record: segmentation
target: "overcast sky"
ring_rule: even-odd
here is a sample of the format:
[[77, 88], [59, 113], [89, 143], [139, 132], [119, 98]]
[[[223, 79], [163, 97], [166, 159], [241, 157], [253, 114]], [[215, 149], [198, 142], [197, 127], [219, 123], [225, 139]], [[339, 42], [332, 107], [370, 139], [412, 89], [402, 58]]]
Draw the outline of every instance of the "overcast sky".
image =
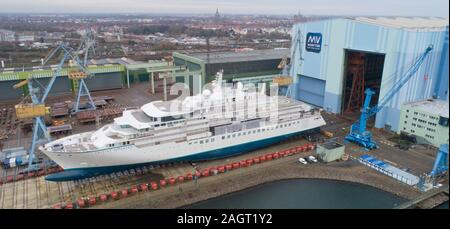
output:
[[214, 13], [217, 7], [222, 14], [295, 14], [300, 10], [303, 14], [326, 15], [367, 15], [406, 16], [434, 16], [449, 17], [449, 0], [94, 0], [0, 0], [0, 13], [103, 13], [149, 13], [153, 14], [180, 13]]

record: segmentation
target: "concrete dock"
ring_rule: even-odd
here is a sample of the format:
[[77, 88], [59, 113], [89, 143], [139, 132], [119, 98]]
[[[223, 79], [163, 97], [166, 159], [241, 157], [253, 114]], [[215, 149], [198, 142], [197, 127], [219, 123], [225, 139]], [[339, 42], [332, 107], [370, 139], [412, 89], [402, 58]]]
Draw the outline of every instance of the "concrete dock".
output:
[[[401, 183], [353, 160], [302, 165], [297, 162], [298, 158], [314, 154], [314, 150], [303, 152], [262, 163], [255, 163], [250, 166], [200, 178], [195, 181], [177, 181], [175, 185], [160, 187], [159, 180], [166, 180], [203, 170], [262, 156], [310, 143], [302, 138], [297, 138], [260, 150], [232, 157], [209, 161], [193, 163], [183, 163], [168, 165], [163, 167], [138, 169], [130, 171], [111, 174], [89, 179], [66, 182], [50, 182], [45, 180], [43, 176], [27, 178], [12, 182], [5, 182], [9, 176], [17, 177], [19, 173], [19, 168], [4, 169], [0, 167], [0, 177], [4, 183], [0, 185], [0, 208], [14, 209], [33, 208], [61, 208], [72, 202], [74, 208], [79, 207], [77, 203], [81, 198], [86, 207], [93, 208], [175, 208], [269, 182], [286, 179], [307, 178], [329, 179], [355, 182], [372, 186], [411, 200], [423, 195], [418, 189]], [[397, 149], [389, 140], [389, 136], [382, 133], [374, 132], [374, 139], [380, 143], [380, 148], [369, 153], [400, 168], [408, 169], [412, 174], [419, 175], [432, 169], [436, 150], [419, 147], [407, 150]], [[94, 92], [94, 96], [111, 95], [115, 98], [114, 104], [130, 106], [140, 106], [151, 101], [160, 100], [163, 95], [157, 94], [149, 94], [147, 84], [136, 84], [133, 88], [110, 91]], [[335, 140], [341, 142], [348, 131], [351, 121], [340, 116], [329, 114], [323, 114], [328, 124], [323, 129], [334, 133]], [[23, 146], [28, 147], [32, 133], [23, 133], [19, 129], [17, 133], [4, 142], [4, 148]], [[430, 208], [448, 200], [446, 193], [433, 196], [427, 201], [422, 202], [418, 207]], [[78, 124], [72, 118], [68, 118], [73, 126], [73, 133], [77, 133], [96, 129], [96, 124]], [[346, 144], [346, 153], [354, 158], [367, 153], [359, 146], [352, 144]], [[125, 199], [120, 194], [118, 200], [112, 200], [111, 193], [126, 190], [130, 192]], [[68, 95], [61, 97], [49, 99], [54, 102], [64, 101], [73, 98]], [[158, 190], [150, 190], [150, 182], [156, 182], [159, 186]], [[148, 191], [144, 191], [139, 188], [141, 184], [148, 185]], [[102, 201], [98, 199], [102, 195], [107, 195], [108, 201]], [[448, 175], [442, 182], [448, 187]], [[134, 185], [140, 190], [132, 194]], [[96, 199], [94, 204], [89, 204], [92, 198]]]

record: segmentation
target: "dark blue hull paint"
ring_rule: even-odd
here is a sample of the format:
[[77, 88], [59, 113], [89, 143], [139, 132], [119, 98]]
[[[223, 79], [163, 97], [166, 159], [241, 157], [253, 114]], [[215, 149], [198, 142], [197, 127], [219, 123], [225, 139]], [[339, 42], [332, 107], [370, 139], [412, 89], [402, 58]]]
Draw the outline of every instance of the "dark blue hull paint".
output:
[[141, 167], [148, 165], [157, 165], [170, 163], [184, 161], [197, 161], [217, 159], [245, 153], [251, 151], [272, 145], [296, 136], [302, 135], [318, 131], [318, 128], [311, 130], [289, 134], [272, 138], [251, 142], [220, 149], [205, 152], [189, 156], [182, 157], [166, 160], [147, 163], [133, 164], [129, 165], [113, 166], [104, 167], [86, 168], [63, 170], [65, 171], [59, 173], [48, 175], [45, 179], [49, 181], [67, 181], [88, 178], [96, 176], [129, 169]]

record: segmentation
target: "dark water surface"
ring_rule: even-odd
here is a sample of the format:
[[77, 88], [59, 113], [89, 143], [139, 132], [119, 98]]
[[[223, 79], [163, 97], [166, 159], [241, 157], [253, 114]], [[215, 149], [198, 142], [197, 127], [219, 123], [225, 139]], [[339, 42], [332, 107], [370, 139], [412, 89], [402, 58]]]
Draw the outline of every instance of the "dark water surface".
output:
[[327, 180], [311, 179], [297, 179], [289, 180], [279, 181], [258, 186], [201, 202], [188, 206], [185, 208], [200, 209], [209, 208], [213, 209], [220, 208], [230, 209], [235, 208], [239, 209], [274, 208], [303, 209], [301, 208], [330, 209], [368, 209], [377, 208], [375, 209], [391, 208], [406, 201], [406, 200], [393, 194], [369, 186], [356, 183]]

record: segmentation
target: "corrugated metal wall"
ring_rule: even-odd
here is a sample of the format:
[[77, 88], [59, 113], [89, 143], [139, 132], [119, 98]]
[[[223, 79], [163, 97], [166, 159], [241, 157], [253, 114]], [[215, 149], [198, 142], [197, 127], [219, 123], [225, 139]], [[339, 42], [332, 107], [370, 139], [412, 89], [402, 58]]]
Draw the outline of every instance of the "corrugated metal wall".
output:
[[301, 100], [314, 105], [322, 107], [323, 105], [324, 98], [325, 94], [325, 91], [326, 81], [306, 76], [299, 76], [298, 82], [299, 83], [295, 84], [298, 90], [297, 99]]
[[13, 86], [14, 85], [20, 82], [19, 80], [14, 80], [12, 81], [0, 81], [0, 103], [6, 101], [19, 100], [21, 99], [23, 95], [23, 91], [20, 87], [19, 89], [14, 89]]
[[[337, 113], [341, 112], [341, 101], [343, 86], [343, 78], [345, 49], [348, 49], [385, 54], [385, 58], [380, 99], [392, 87], [392, 83], [399, 79], [413, 62], [426, 48], [430, 44], [434, 44], [434, 49], [418, 72], [377, 116], [376, 121], [376, 127], [383, 127], [388, 123], [395, 131], [398, 127], [398, 119], [400, 112], [400, 107], [402, 103], [430, 97], [436, 92], [437, 85], [443, 83], [445, 77], [437, 77], [445, 74], [445, 69], [439, 69], [442, 64], [449, 65], [443, 59], [448, 53], [448, 46], [444, 48], [445, 41], [448, 28], [437, 31], [411, 31], [387, 27], [355, 21], [350, 19], [335, 19], [294, 25], [293, 34], [294, 42], [300, 35], [301, 45], [301, 51], [292, 52], [295, 48], [291, 48], [292, 63], [291, 75], [302, 75], [326, 81], [323, 107], [327, 110]], [[320, 53], [308, 52], [304, 48], [307, 32], [322, 33], [322, 47]], [[298, 87], [294, 91], [298, 98], [300, 92]], [[300, 81], [295, 76], [296, 84]], [[303, 59], [300, 61], [300, 53]], [[447, 71], [447, 83], [448, 81], [448, 69]], [[394, 73], [397, 77], [391, 77]]]
[[[58, 94], [69, 93], [71, 92], [71, 88], [70, 81], [67, 76], [63, 76], [59, 77], [56, 77], [55, 81], [51, 89], [49, 94], [52, 95]], [[50, 78], [40, 78], [36, 80], [42, 85], [45, 86], [47, 86], [50, 80]]]
[[95, 74], [95, 76], [86, 79], [85, 81], [89, 90], [91, 91], [102, 90], [116, 89], [121, 88], [123, 87], [122, 76], [120, 72], [116, 72], [118, 73], [113, 73]]

